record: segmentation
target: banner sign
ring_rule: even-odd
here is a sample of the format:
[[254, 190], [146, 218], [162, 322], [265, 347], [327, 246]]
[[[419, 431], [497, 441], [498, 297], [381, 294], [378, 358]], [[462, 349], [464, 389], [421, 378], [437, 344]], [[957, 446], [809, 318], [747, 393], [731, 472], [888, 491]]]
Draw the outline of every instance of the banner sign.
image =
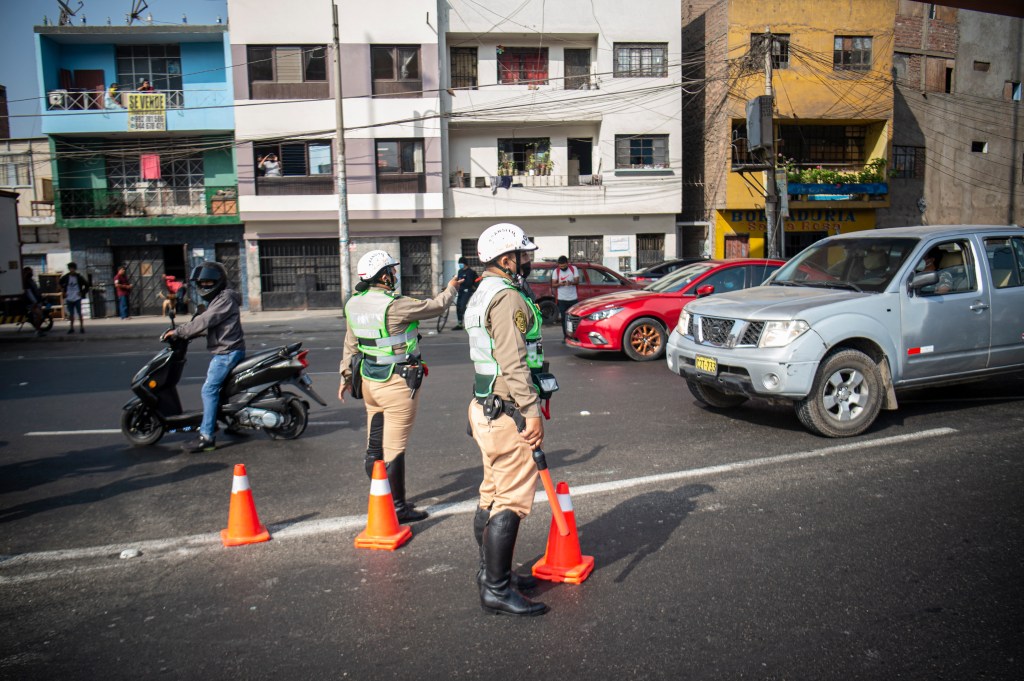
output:
[[128, 131], [166, 131], [166, 95], [159, 93], [126, 93], [128, 105]]

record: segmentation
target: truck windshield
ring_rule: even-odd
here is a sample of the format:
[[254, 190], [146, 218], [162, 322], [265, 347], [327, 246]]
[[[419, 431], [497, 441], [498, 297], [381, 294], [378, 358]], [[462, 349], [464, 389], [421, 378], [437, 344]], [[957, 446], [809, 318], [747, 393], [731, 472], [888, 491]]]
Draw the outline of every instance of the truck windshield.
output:
[[781, 268], [770, 281], [768, 285], [789, 285], [836, 288], [846, 288], [868, 292], [880, 292], [886, 289], [918, 242], [912, 238], [861, 237], [863, 238], [823, 240], [802, 251]]

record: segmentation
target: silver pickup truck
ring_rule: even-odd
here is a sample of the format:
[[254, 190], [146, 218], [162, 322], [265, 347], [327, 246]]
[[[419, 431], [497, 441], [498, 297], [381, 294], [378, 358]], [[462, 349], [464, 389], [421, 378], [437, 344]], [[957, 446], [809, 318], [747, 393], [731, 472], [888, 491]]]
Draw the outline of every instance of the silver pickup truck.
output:
[[701, 403], [716, 409], [734, 408], [752, 397], [791, 402], [801, 423], [813, 433], [831, 437], [855, 436], [871, 426], [881, 409], [897, 409], [896, 390], [972, 380], [1003, 372], [1024, 370], [1024, 228], [991, 226], [932, 226], [873, 230], [829, 237], [800, 252], [761, 286], [699, 299], [687, 305], [670, 337], [666, 353], [668, 368], [686, 379], [690, 391]]

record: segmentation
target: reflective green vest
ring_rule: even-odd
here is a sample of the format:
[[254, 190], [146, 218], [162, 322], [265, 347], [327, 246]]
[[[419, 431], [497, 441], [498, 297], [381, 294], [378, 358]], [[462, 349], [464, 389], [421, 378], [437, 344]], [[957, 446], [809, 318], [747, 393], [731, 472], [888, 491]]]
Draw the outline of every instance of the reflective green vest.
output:
[[475, 370], [474, 391], [477, 397], [485, 397], [491, 393], [497, 376], [502, 374], [501, 368], [493, 355], [494, 342], [485, 328], [487, 311], [495, 295], [502, 290], [511, 289], [521, 296], [531, 310], [533, 320], [524, 337], [527, 351], [526, 362], [532, 374], [540, 371], [544, 362], [542, 342], [542, 316], [539, 309], [527, 295], [508, 280], [501, 277], [485, 277], [481, 279], [479, 286], [468, 303], [464, 316], [465, 326], [470, 338], [470, 354]]
[[[389, 307], [397, 297], [384, 290], [372, 287], [366, 291], [353, 295], [345, 306], [346, 323], [356, 337], [358, 351], [364, 355], [360, 372], [365, 379], [381, 382], [387, 381], [392, 376], [395, 365], [418, 357], [418, 321], [411, 322], [403, 333], [389, 337], [387, 318]], [[403, 344], [406, 348], [400, 353], [395, 350]]]

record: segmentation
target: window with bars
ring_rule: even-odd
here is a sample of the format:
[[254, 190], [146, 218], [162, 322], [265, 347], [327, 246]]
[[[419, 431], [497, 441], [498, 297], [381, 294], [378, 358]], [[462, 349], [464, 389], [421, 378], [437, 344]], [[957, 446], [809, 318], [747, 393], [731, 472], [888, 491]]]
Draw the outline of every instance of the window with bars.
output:
[[499, 46], [497, 59], [498, 79], [499, 84], [548, 84], [548, 48], [503, 47]]
[[451, 73], [451, 87], [457, 89], [477, 89], [478, 85], [477, 73], [478, 63], [477, 47], [452, 47], [450, 51]]
[[872, 47], [872, 36], [834, 36], [834, 70], [843, 70], [866, 71], [871, 69]]
[[422, 193], [426, 191], [425, 179], [424, 141], [420, 139], [396, 139], [392, 140], [376, 140], [377, 193], [385, 194], [398, 193]]
[[865, 163], [867, 127], [847, 125], [779, 125], [780, 134], [779, 152], [800, 166], [815, 164], [845, 166], [857, 165]]
[[498, 149], [499, 173], [504, 174], [520, 175], [525, 174], [532, 167], [538, 157], [549, 156], [550, 152], [550, 138], [498, 138]]
[[615, 168], [620, 169], [663, 169], [669, 167], [668, 145], [669, 135], [615, 135]]
[[117, 81], [122, 91], [131, 91], [140, 84], [142, 80], [148, 80], [156, 91], [179, 91], [183, 90], [180, 51], [179, 45], [126, 45], [116, 47], [116, 57]]
[[615, 43], [614, 48], [615, 59], [613, 76], [617, 78], [622, 77], [667, 77], [667, 43]]
[[32, 185], [32, 157], [28, 154], [0, 154], [0, 187], [27, 187]]
[[789, 69], [789, 56], [790, 34], [774, 34], [754, 33], [751, 37], [750, 43], [752, 52], [762, 55], [764, 54], [766, 39], [771, 38], [771, 47], [772, 65], [773, 69]]
[[924, 179], [925, 171], [925, 147], [920, 147], [893, 145], [892, 177], [896, 178], [909, 179]]
[[[202, 188], [205, 182], [202, 155], [198, 155], [187, 158], [173, 157], [158, 157], [160, 180], [153, 180], [161, 186], [179, 189]], [[108, 157], [106, 161], [106, 172], [108, 189], [137, 189], [140, 183], [149, 181], [143, 179], [142, 157], [138, 155], [134, 156], [126, 156]]]
[[478, 239], [471, 238], [469, 239], [461, 239], [461, 255], [466, 261], [467, 266], [475, 270], [480, 275], [483, 270], [483, 264], [479, 261]]
[[420, 46], [416, 45], [395, 46], [371, 45], [371, 71], [374, 96], [407, 97], [419, 97], [422, 93], [422, 81], [420, 69]]

